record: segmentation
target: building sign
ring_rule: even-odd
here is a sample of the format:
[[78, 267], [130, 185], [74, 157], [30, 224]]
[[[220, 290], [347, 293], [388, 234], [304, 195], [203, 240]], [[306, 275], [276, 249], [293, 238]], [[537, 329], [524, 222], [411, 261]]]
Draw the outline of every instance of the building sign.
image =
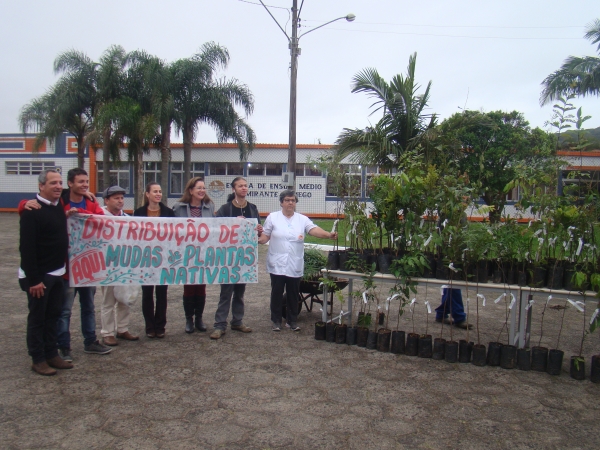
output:
[[223, 284], [257, 283], [258, 239], [256, 229], [257, 219], [219, 218], [173, 218], [123, 217], [77, 214], [68, 218], [69, 240], [69, 269], [71, 286], [114, 286], [131, 284], [142, 285]]

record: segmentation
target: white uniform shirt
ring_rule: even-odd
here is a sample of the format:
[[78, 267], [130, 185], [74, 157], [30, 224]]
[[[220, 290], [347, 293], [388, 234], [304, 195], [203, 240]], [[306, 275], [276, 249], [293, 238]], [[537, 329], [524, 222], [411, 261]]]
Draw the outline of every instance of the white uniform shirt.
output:
[[279, 212], [270, 213], [265, 222], [263, 229], [263, 233], [270, 236], [269, 247], [266, 262], [266, 268], [268, 273], [296, 278], [302, 277], [304, 265], [303, 257], [304, 251], [304, 238], [307, 233], [316, 226], [309, 218], [296, 212], [289, 220], [280, 210]]
[[[110, 216], [114, 216], [114, 214], [113, 214], [109, 211], [107, 206], [103, 206], [102, 208], [105, 214], [106, 215]], [[127, 214], [123, 211], [122, 210], [120, 216], [130, 216]]]

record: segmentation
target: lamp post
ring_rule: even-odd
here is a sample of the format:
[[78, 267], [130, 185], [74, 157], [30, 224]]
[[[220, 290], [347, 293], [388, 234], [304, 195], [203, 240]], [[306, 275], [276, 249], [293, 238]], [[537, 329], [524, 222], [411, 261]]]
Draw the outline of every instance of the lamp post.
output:
[[287, 169], [287, 180], [285, 176], [283, 181], [286, 181], [289, 188], [294, 189], [295, 185], [296, 161], [296, 122], [297, 88], [297, 60], [301, 52], [298, 44], [301, 37], [309, 33], [325, 26], [333, 22], [344, 19], [351, 23], [357, 17], [353, 14], [349, 14], [332, 20], [310, 30], [298, 36], [297, 32], [298, 30], [299, 12], [297, 6], [297, 0], [293, 0], [292, 11], [292, 33], [291, 38], [284, 30], [271, 13], [262, 0], [260, 2], [284, 34], [288, 40], [291, 57], [290, 70], [290, 101], [289, 124], [289, 147]]

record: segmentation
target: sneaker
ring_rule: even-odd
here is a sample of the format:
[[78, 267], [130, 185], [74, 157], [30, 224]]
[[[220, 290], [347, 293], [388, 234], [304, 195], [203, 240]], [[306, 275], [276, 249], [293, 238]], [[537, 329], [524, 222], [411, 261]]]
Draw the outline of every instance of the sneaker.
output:
[[73, 362], [73, 358], [72, 356], [71, 349], [59, 349], [59, 355], [64, 361], [69, 362]]
[[274, 323], [272, 327], [272, 331], [276, 332], [280, 332], [281, 331], [280, 326]]
[[84, 347], [84, 351], [85, 353], [96, 354], [107, 354], [111, 352], [113, 348], [101, 344], [98, 340], [93, 343]]
[[225, 331], [220, 329], [214, 329], [214, 330], [210, 335], [209, 337], [214, 340], [220, 339], [225, 333]]
[[295, 324], [291, 324], [293, 325], [290, 325], [291, 330], [297, 332], [298, 332], [302, 329], [300, 327]]
[[237, 331], [243, 332], [244, 333], [248, 333], [252, 332], [252, 330], [251, 328], [244, 325], [239, 325], [237, 326], [231, 326], [231, 329]]

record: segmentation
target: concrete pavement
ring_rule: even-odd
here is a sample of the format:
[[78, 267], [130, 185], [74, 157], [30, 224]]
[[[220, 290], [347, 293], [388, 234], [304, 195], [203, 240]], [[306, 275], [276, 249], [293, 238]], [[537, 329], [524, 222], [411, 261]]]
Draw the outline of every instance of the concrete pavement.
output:
[[[32, 373], [25, 341], [27, 308], [25, 296], [17, 284], [18, 250], [18, 216], [0, 213], [1, 292], [0, 337], [2, 361], [0, 368], [0, 447], [8, 449], [49, 448], [88, 449], [269, 448], [450, 448], [473, 449], [597, 448], [600, 413], [600, 386], [588, 381], [576, 382], [568, 376], [568, 357], [578, 349], [580, 318], [572, 308], [568, 310], [560, 346], [566, 353], [561, 376], [437, 361], [384, 353], [314, 340], [314, 322], [319, 319], [319, 311], [300, 312], [301, 333], [271, 331], [269, 320], [269, 279], [264, 270], [265, 248], [260, 249], [259, 284], [247, 285], [245, 324], [255, 329], [250, 335], [228, 330], [222, 339], [212, 342], [206, 333], [185, 334], [180, 287], [169, 287], [167, 337], [161, 340], [144, 337], [140, 298], [132, 310], [131, 331], [143, 336], [136, 342], [122, 342], [108, 355], [84, 355], [77, 302], [72, 316], [74, 368], [49, 378]], [[481, 342], [495, 341], [504, 321], [504, 308], [488, 304], [481, 313]], [[557, 336], [558, 312], [547, 313], [543, 343], [551, 347]], [[218, 300], [219, 286], [209, 286], [204, 321], [211, 325]], [[590, 355], [599, 352], [599, 334], [587, 337], [584, 348], [589, 377]], [[416, 332], [425, 332], [425, 314], [422, 307], [415, 313]], [[437, 337], [441, 328], [430, 315], [428, 331]], [[411, 314], [405, 314], [399, 328], [412, 331]], [[439, 289], [429, 289], [428, 296], [434, 305], [439, 299]], [[454, 329], [454, 340], [465, 338], [465, 331]], [[99, 293], [96, 300], [97, 332], [100, 319]], [[540, 325], [536, 315], [533, 330]], [[445, 326], [445, 338], [449, 337], [449, 327]]]

